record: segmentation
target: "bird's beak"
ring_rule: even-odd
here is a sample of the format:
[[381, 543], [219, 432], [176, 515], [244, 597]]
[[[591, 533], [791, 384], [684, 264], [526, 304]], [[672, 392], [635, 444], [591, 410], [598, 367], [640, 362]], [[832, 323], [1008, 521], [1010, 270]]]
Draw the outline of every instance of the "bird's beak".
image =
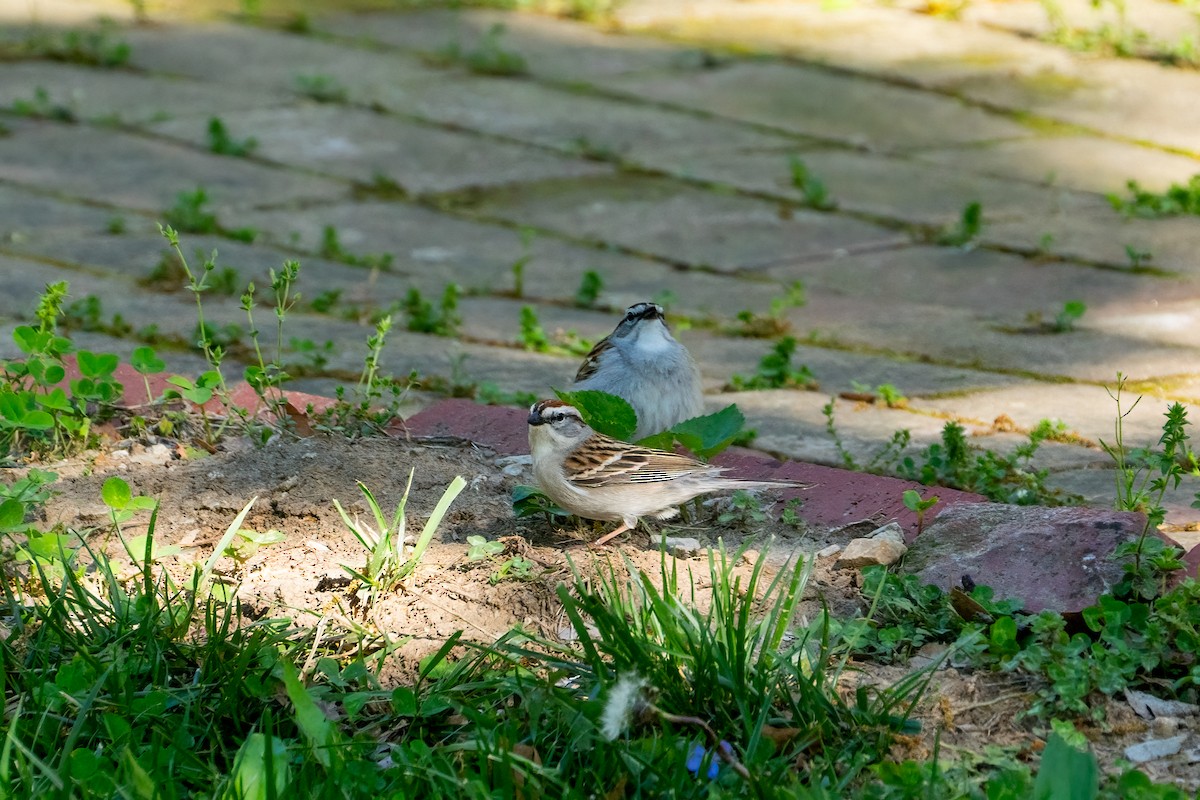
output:
[[544, 424], [545, 422], [541, 415], [539, 410], [535, 408], [531, 410], [527, 420], [528, 424], [532, 426], [536, 426]]

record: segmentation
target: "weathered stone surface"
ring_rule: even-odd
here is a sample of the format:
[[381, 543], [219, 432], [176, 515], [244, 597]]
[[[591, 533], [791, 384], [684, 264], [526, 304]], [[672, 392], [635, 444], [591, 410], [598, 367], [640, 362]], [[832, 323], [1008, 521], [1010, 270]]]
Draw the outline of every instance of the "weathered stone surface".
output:
[[980, 241], [1031, 252], [1044, 252], [1071, 260], [1078, 260], [1121, 268], [1130, 267], [1129, 248], [1138, 252], [1151, 254], [1148, 265], [1194, 278], [1200, 273], [1194, 254], [1200, 246], [1200, 219], [1194, 216], [1179, 216], [1156, 219], [1127, 218], [1115, 211], [1107, 200], [1099, 196], [1062, 190], [1056, 208], [1043, 218], [1019, 218], [998, 220], [994, 223], [985, 222]]
[[692, 266], [725, 271], [756, 270], [799, 257], [817, 257], [848, 249], [886, 246], [905, 241], [904, 235], [845, 217], [805, 211], [783, 212], [773, 204], [749, 197], [713, 193], [654, 178], [619, 176], [609, 179], [553, 183], [490, 193], [473, 211], [513, 222], [549, 228], [565, 235], [622, 246]]
[[[388, 179], [414, 195], [553, 178], [581, 177], [611, 172], [611, 167], [598, 163], [572, 159], [524, 146], [443, 129], [364, 111], [326, 105], [295, 108], [272, 108], [230, 112], [221, 117], [235, 138], [253, 137], [258, 143], [255, 155], [271, 161], [370, 184]], [[197, 143], [204, 142], [207, 128], [196, 119], [184, 119], [153, 126], [157, 132]]]
[[645, 164], [683, 177], [700, 178], [804, 202], [805, 194], [793, 185], [789, 160], [792, 156], [801, 159], [813, 177], [821, 181], [839, 209], [916, 223], [941, 225], [958, 221], [965, 206], [972, 202], [981, 202], [988, 217], [1042, 216], [1054, 207], [1055, 192], [1023, 182], [1004, 180], [954, 167], [939, 167], [901, 157], [844, 150], [793, 148], [727, 152], [692, 151], [675, 148], [656, 149], [638, 158]]
[[291, 35], [259, 26], [195, 23], [186, 25], [137, 27], [122, 31], [122, 38], [131, 45], [130, 63], [135, 66], [167, 74], [185, 75], [226, 85], [263, 87], [276, 91], [302, 93], [302, 77], [319, 80], [330, 89], [343, 89], [349, 100], [366, 103], [382, 96], [398, 103], [410, 86], [444, 79], [444, 71], [427, 67], [414, 57], [396, 53], [380, 52], [328, 42], [316, 37]]
[[320, 178], [274, 169], [247, 161], [197, 152], [193, 149], [110, 130], [68, 126], [52, 123], [23, 120], [11, 125], [13, 135], [0, 138], [0, 178], [19, 184], [137, 210], [159, 212], [173, 205], [179, 192], [191, 192], [201, 185], [207, 190], [211, 209], [220, 216], [236, 209], [278, 203], [331, 199], [348, 192], [342, 184]]
[[873, 565], [889, 565], [896, 562], [903, 556], [907, 549], [903, 543], [898, 543], [888, 538], [856, 538], [849, 542], [839, 556], [834, 565], [835, 569], [858, 569]]
[[656, 544], [675, 558], [683, 559], [690, 558], [700, 555], [705, 549], [698, 539], [691, 537], [668, 537], [664, 536]]
[[[1113, 442], [1117, 405], [1104, 386], [1029, 383], [1017, 386], [979, 392], [960, 398], [918, 399], [912, 404], [919, 409], [946, 413], [952, 406], [956, 415], [986, 423], [1003, 414], [1010, 418], [1023, 428], [1030, 429], [1043, 418], [1063, 420], [1068, 429], [1093, 442]], [[1122, 409], [1128, 412], [1123, 421], [1124, 436], [1127, 447], [1133, 448], [1151, 445], [1160, 438], [1168, 402], [1146, 397], [1130, 410], [1137, 398], [1136, 394], [1126, 392], [1122, 398]], [[1200, 411], [1195, 407], [1189, 407], [1189, 416], [1194, 418]], [[1115, 383], [1115, 373], [1108, 383]]]
[[[825, 397], [836, 393], [874, 391], [882, 384], [890, 384], [905, 396], [964, 392], [1019, 383], [1020, 379], [991, 372], [932, 364], [807, 345], [798, 345], [792, 359], [794, 368], [809, 367], [820, 386], [819, 395]], [[692, 330], [681, 337], [700, 364], [711, 390], [719, 390], [728, 383], [733, 375], [752, 376], [761, 358], [772, 349], [772, 340], [718, 335], [704, 330]], [[722, 316], [728, 318], [736, 309], [726, 304]], [[765, 308], [748, 306], [757, 313], [763, 313]], [[798, 325], [794, 334], [805, 330]]]
[[455, 43], [462, 52], [472, 52], [495, 25], [504, 25], [497, 44], [521, 56], [532, 74], [558, 80], [583, 80], [650, 70], [699, 68], [704, 60], [696, 50], [655, 40], [604, 34], [587, 25], [540, 15], [515, 15], [480, 9], [458, 13], [442, 10], [403, 14], [348, 14], [323, 17], [316, 22], [319, 29], [343, 35], [356, 36], [424, 53], [434, 54]]
[[115, 217], [121, 217], [130, 231], [148, 232], [153, 230], [153, 224], [141, 216], [127, 216], [111, 210], [83, 204], [65, 201], [42, 194], [33, 189], [0, 185], [0, 206], [3, 210], [0, 220], [0, 240], [6, 248], [20, 248], [36, 242], [48, 242], [64, 237], [105, 234], [110, 221]]
[[1036, 138], [999, 142], [976, 148], [951, 148], [914, 153], [914, 158], [940, 164], [958, 170], [1020, 178], [1029, 181], [1081, 191], [1125, 194], [1127, 180], [1134, 179], [1148, 191], [1163, 192], [1173, 183], [1186, 184], [1189, 178], [1200, 170], [1200, 160], [1188, 156], [1141, 145], [1083, 134], [1070, 136], [1040, 136]]
[[702, 161], [733, 149], [795, 147], [797, 142], [789, 137], [773, 135], [727, 120], [704, 118], [674, 110], [563, 90], [530, 81], [501, 81], [471, 76], [443, 82], [416, 96], [411, 103], [398, 110], [441, 122], [551, 147], [591, 158], [630, 160], [657, 166], [660, 154], [677, 153]]
[[295, 100], [282, 93], [274, 94], [232, 86], [220, 86], [201, 81], [139, 74], [122, 70], [106, 70], [42, 61], [5, 64], [6, 80], [0, 87], [0, 106], [8, 107], [17, 101], [33, 101], [35, 89], [45, 90], [49, 102], [70, 109], [78, 118], [131, 125], [140, 125], [182, 116], [189, 117], [196, 134], [206, 134], [208, 121], [220, 108], [222, 112], [263, 107]]
[[[1054, 380], [1055, 376], [1085, 381], [1109, 381], [1119, 369], [1135, 381], [1178, 375], [1182, 365], [1195, 361], [1200, 349], [1152, 342], [1126, 334], [1088, 330], [1083, 322], [1071, 333], [1053, 335], [1032, 326], [1025, 319], [997, 319], [986, 312], [938, 304], [932, 294], [928, 303], [890, 304], [887, 313], [880, 313], [880, 299], [849, 297], [813, 290], [805, 307], [786, 311], [784, 316], [798, 329], [811, 331], [814, 341], [827, 341], [847, 348], [882, 349], [889, 353], [978, 369], [1034, 373]], [[1028, 297], [1031, 308], [1045, 315], [1054, 308], [1041, 297]], [[1008, 288], [1018, 297], [1024, 296], [1013, 287]]]
[[925, 83], [980, 74], [1024, 74], [1069, 61], [1069, 56], [1060, 49], [977, 26], [963, 25], [925, 13], [927, 6], [916, 7], [921, 13], [911, 13], [912, 3], [847, 5], [836, 8], [810, 3], [748, 3], [737, 0], [705, 0], [689, 3], [685, 10], [670, 0], [636, 0], [622, 4], [617, 17], [630, 29], [651, 31], [698, 42], [725, 45], [731, 42], [761, 52], [783, 53], [809, 60]]
[[868, 79], [798, 65], [771, 63], [743, 63], [695, 74], [684, 82], [671, 75], [640, 76], [611, 81], [612, 85], [628, 93], [731, 118], [870, 149], [884, 151], [1028, 136], [1032, 131], [1008, 119], [965, 105], [960, 101]]
[[[983, 249], [912, 246], [781, 264], [766, 272], [784, 282], [800, 279], [817, 298], [816, 289], [845, 299], [926, 306], [933, 299], [942, 305], [971, 310], [1012, 327], [1032, 327], [1026, 316], [1035, 312], [1051, 321], [1067, 298], [1085, 301], [1089, 313], [1077, 326], [1090, 327], [1095, 318], [1107, 315], [1116, 304], [1152, 307], [1181, 295], [1200, 294], [1200, 285], [1181, 284], [1181, 281], [1062, 263], [1040, 263], [1010, 254]], [[801, 321], [809, 309], [819, 310], [817, 301], [797, 311]], [[1011, 286], [1020, 286], [1022, 291], [1010, 291]]]
[[963, 576], [969, 576], [977, 584], [993, 587], [997, 597], [1022, 599], [1025, 610], [1077, 611], [1091, 604], [1122, 578], [1122, 565], [1108, 558], [1119, 544], [1139, 536], [1146, 521], [1143, 514], [1068, 507], [1055, 508], [1010, 506], [995, 504], [959, 504], [944, 509], [910, 547], [902, 570], [946, 590], [959, 584]]

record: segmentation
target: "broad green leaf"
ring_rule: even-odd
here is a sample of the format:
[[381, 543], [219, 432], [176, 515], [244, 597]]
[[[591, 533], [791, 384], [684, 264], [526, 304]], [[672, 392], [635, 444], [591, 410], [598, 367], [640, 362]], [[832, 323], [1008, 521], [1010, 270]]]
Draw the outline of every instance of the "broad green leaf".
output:
[[676, 441], [703, 459], [709, 459], [727, 448], [744, 431], [745, 419], [736, 405], [732, 404], [717, 412], [685, 420], [669, 430], [641, 440], [638, 444], [659, 449], [670, 449]]
[[593, 390], [582, 390], [574, 392], [566, 392], [555, 390], [559, 399], [575, 407], [580, 413], [586, 423], [596, 431], [623, 441], [628, 441], [637, 428], [637, 419], [635, 411], [629, 403], [622, 398], [604, 392]]
[[324, 767], [329, 768], [332, 763], [331, 754], [338, 738], [336, 729], [314, 701], [299, 679], [296, 667], [287, 660], [281, 663], [285, 688], [292, 705], [295, 722], [309, 745], [314, 758]]
[[128, 507], [132, 498], [132, 493], [127, 482], [118, 476], [112, 476], [105, 481], [102, 488], [102, 498], [105, 505], [114, 510], [122, 510]]
[[36, 399], [37, 404], [43, 408], [58, 411], [71, 413], [74, 409], [65, 391], [61, 388], [56, 388], [46, 394], [38, 396]]
[[1074, 748], [1056, 732], [1048, 738], [1034, 786], [1033, 797], [1037, 800], [1094, 800], [1099, 794], [1099, 771], [1095, 756], [1089, 751]]
[[[276, 737], [268, 737], [262, 733], [256, 732], [248, 735], [240, 747], [236, 756], [230, 782], [226, 791], [222, 796], [223, 800], [266, 800], [271, 797], [282, 797], [291, 779], [291, 769], [288, 758], [286, 742]], [[270, 744], [270, 770], [268, 770], [268, 740]]]
[[16, 498], [9, 498], [0, 504], [0, 531], [12, 531], [21, 528], [24, 524], [24, 520], [26, 512], [25, 504]]
[[33, 430], [49, 430], [55, 427], [55, 418], [45, 411], [35, 410], [27, 413], [20, 421], [21, 427]]
[[158, 357], [152, 347], [142, 346], [135, 349], [130, 355], [130, 364], [136, 371], [144, 375], [159, 373], [166, 369], [166, 363]]

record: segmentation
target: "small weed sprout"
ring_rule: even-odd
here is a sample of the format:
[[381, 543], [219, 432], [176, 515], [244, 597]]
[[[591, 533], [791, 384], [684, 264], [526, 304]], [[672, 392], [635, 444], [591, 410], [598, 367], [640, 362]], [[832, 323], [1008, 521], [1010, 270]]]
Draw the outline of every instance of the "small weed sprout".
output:
[[351, 265], [386, 271], [391, 268], [394, 257], [392, 253], [370, 254], [360, 255], [349, 252], [342, 246], [337, 229], [331, 225], [325, 225], [322, 230], [322, 241], [318, 252], [322, 257]]
[[540, 323], [534, 306], [526, 305], [521, 308], [520, 315], [520, 341], [525, 350], [537, 352], [548, 352], [551, 348], [551, 343]]
[[925, 515], [928, 510], [936, 505], [939, 501], [939, 497], [935, 495], [922, 499], [919, 492], [910, 489], [903, 492], [902, 497], [902, 501], [905, 507], [917, 515], [917, 536], [923, 532]]
[[1114, 209], [1127, 217], [1156, 218], [1184, 215], [1200, 215], [1200, 173], [1191, 177], [1186, 184], [1172, 184], [1170, 188], [1162, 193], [1156, 193], [1146, 190], [1135, 180], [1129, 180], [1126, 185], [1129, 196], [1123, 197], [1115, 193], [1109, 194], [1107, 198]]
[[736, 316], [739, 324], [729, 330], [729, 333], [740, 336], [759, 338], [774, 338], [788, 333], [791, 329], [791, 323], [783, 316], [788, 310], [804, 306], [806, 302], [806, 293], [802, 281], [796, 280], [787, 285], [782, 294], [771, 300], [768, 314], [764, 316], [747, 309], [738, 312]]
[[[1177, 489], [1185, 474], [1200, 475], [1200, 465], [1187, 444], [1187, 409], [1177, 401], [1167, 408], [1158, 448], [1129, 449], [1125, 443], [1124, 420], [1141, 402], [1140, 395], [1126, 410], [1122, 405], [1122, 395], [1127, 379], [1118, 372], [1115, 389], [1107, 389], [1118, 407], [1112, 444], [1101, 440], [1100, 445], [1116, 464], [1116, 506], [1119, 510], [1140, 511], [1146, 515], [1146, 522], [1138, 540], [1120, 545], [1113, 556], [1129, 558], [1125, 579], [1114, 594], [1151, 599], [1165, 591], [1166, 573], [1179, 569], [1182, 565], [1178, 558], [1178, 552], [1150, 533], [1163, 523], [1166, 515], [1163, 500], [1168, 489]], [[1199, 495], [1194, 505], [1200, 507]]]
[[735, 374], [730, 379], [730, 388], [736, 391], [743, 391], [763, 389], [798, 388], [812, 390], [818, 389], [818, 384], [814, 376], [807, 366], [793, 367], [792, 361], [797, 345], [795, 338], [787, 336], [780, 339], [761, 360], [754, 375], [747, 377]]
[[331, 76], [323, 74], [301, 74], [295, 76], [294, 80], [297, 91], [301, 94], [319, 103], [346, 103], [348, 99], [348, 91], [336, 79]]
[[237, 157], [249, 157], [258, 146], [258, 142], [253, 136], [240, 141], [234, 139], [229, 133], [223, 121], [218, 117], [210, 117], [207, 127], [208, 142], [210, 151], [216, 154]]
[[367, 551], [367, 562], [360, 571], [343, 565], [343, 569], [361, 586], [352, 586], [350, 592], [353, 602], [369, 609], [383, 594], [392, 593], [416, 569], [449, 507], [466, 485], [466, 481], [459, 475], [447, 487], [413, 545], [406, 545], [406, 508], [414, 472], [411, 470], [405, 490], [390, 521], [385, 516], [370, 490], [360, 481], [357, 485], [364, 496], [375, 521], [376, 527], [351, 518], [335, 498], [334, 505], [347, 528]]
[[1125, 253], [1128, 260], [1130, 269], [1136, 271], [1143, 269], [1153, 258], [1153, 252], [1127, 244], [1124, 247]]
[[790, 183], [804, 195], [804, 204], [814, 209], [825, 210], [836, 208], [836, 203], [832, 200], [824, 183], [814, 175], [802, 159], [794, 155], [789, 157]]
[[599, 297], [604, 285], [603, 280], [599, 273], [593, 270], [584, 272], [574, 300], [576, 307], [583, 308], [595, 308]]
[[407, 327], [409, 331], [445, 336], [455, 336], [461, 323], [461, 317], [458, 310], [458, 305], [461, 289], [457, 284], [449, 282], [444, 289], [438, 308], [435, 310], [432, 303], [424, 298], [416, 287], [411, 287], [406, 295], [403, 306], [407, 317]]
[[1051, 327], [1054, 332], [1068, 332], [1074, 330], [1076, 322], [1080, 320], [1086, 312], [1087, 308], [1085, 303], [1077, 301], [1066, 301], [1062, 308], [1056, 315]]
[[935, 243], [944, 246], [960, 247], [965, 250], [972, 249], [982, 230], [983, 222], [982, 204], [976, 200], [965, 206], [957, 223], [942, 229], [934, 238]]
[[31, 99], [14, 99], [9, 109], [14, 115], [37, 119], [42, 119], [68, 123], [74, 123], [79, 121], [76, 112], [68, 106], [54, 101], [46, 89], [40, 86], [35, 89]]
[[528, 66], [525, 60], [519, 53], [505, 48], [501, 41], [506, 30], [504, 24], [496, 23], [488, 30], [473, 49], [465, 51], [458, 42], [453, 42], [440, 49], [430, 60], [439, 65], [460, 65], [477, 74], [496, 76], [519, 76], [528, 73]]

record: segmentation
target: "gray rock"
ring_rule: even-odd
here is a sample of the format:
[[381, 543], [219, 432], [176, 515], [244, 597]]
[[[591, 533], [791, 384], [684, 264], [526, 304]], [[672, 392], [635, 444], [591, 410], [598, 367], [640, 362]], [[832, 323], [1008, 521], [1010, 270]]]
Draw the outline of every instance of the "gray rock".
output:
[[1145, 524], [1144, 514], [1072, 507], [1052, 508], [983, 503], [953, 505], [943, 510], [910, 547], [903, 571], [917, 574], [926, 582], [946, 589], [959, 584], [963, 576], [970, 576], [975, 583], [992, 587], [998, 598], [1022, 598], [1025, 610], [1077, 611], [1094, 603], [1098, 596], [1108, 591], [1122, 576], [1121, 564], [1108, 558], [1118, 545], [1139, 535]]
[[1152, 740], [1127, 747], [1124, 752], [1126, 758], [1135, 763], [1142, 763], [1163, 758], [1178, 753], [1181, 749], [1184, 742], [1189, 734], [1184, 733], [1170, 738]]
[[661, 540], [661, 547], [675, 558], [689, 558], [700, 554], [705, 549], [698, 539], [690, 537], [670, 537], [664, 536]]
[[861, 538], [850, 540], [834, 567], [841, 569], [860, 568], [873, 565], [890, 565], [900, 559], [908, 548], [903, 544], [902, 535], [899, 542], [889, 536], [874, 538]]

